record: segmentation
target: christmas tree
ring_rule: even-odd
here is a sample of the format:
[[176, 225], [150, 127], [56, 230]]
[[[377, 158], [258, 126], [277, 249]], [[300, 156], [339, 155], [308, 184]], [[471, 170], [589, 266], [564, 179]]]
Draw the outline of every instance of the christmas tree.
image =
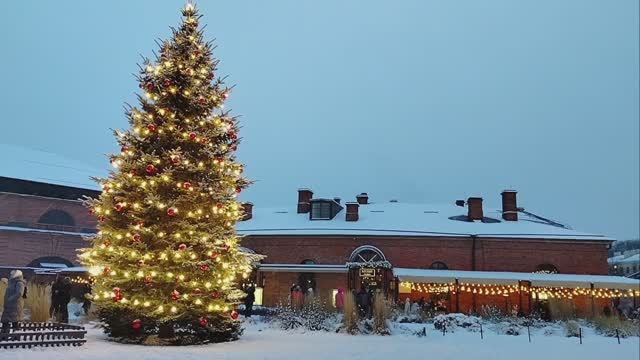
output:
[[92, 295], [107, 334], [121, 341], [168, 344], [190, 344], [236, 340], [241, 332], [235, 305], [244, 295], [238, 288], [238, 281], [249, 276], [254, 258], [240, 251], [234, 225], [244, 215], [236, 197], [249, 183], [242, 175], [244, 167], [235, 161], [235, 152], [239, 141], [237, 120], [222, 108], [231, 91], [215, 73], [218, 62], [212, 56], [212, 43], [203, 41], [197, 9], [188, 3], [182, 11], [183, 19], [170, 40], [162, 42], [155, 61], [145, 60], [138, 77], [144, 95], [138, 96], [140, 105], [126, 109], [131, 129], [124, 131], [114, 131], [122, 151], [109, 157], [114, 168], [107, 179], [96, 179], [103, 189], [99, 199], [87, 199], [86, 204], [98, 219], [98, 234], [91, 238], [92, 248], [84, 249], [80, 257], [96, 280]]

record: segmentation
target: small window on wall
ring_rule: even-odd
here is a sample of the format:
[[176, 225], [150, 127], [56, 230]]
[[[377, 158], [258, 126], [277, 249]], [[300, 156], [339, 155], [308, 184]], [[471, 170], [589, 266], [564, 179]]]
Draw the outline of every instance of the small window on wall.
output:
[[554, 265], [547, 263], [544, 264], [541, 264], [537, 266], [534, 272], [534, 273], [551, 274], [558, 274], [558, 270]]
[[443, 262], [439, 261], [435, 261], [437, 262], [433, 262], [430, 266], [429, 269], [438, 270], [448, 270], [448, 266]]

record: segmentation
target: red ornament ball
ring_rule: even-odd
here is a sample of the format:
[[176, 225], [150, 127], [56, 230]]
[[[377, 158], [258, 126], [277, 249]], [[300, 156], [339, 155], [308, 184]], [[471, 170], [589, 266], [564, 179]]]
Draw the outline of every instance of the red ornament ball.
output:
[[169, 208], [167, 211], [167, 215], [172, 217], [176, 215], [177, 211], [175, 208]]
[[183, 184], [183, 188], [187, 190], [191, 189], [192, 185], [190, 182], [186, 182], [184, 183]]
[[239, 186], [238, 185], [235, 189], [236, 194], [237, 193], [240, 193], [242, 190], [243, 189]]
[[147, 129], [151, 132], [155, 132], [157, 128], [158, 127], [154, 124], [149, 124], [147, 127]]
[[230, 315], [230, 316], [233, 320], [237, 320], [239, 315], [239, 313], [235, 310], [233, 310]]
[[208, 320], [206, 318], [202, 317], [199, 320], [199, 322], [202, 327], [206, 327], [208, 324]]
[[190, 132], [189, 134], [189, 138], [192, 140], [195, 140], [197, 136], [198, 135], [194, 132]]
[[174, 155], [170, 157], [171, 161], [174, 165], [176, 165], [180, 164], [180, 157], [176, 155]]
[[183, 251], [187, 249], [187, 245], [183, 243], [179, 245], [178, 248], [181, 251]]
[[152, 175], [154, 175], [157, 171], [156, 167], [152, 164], [150, 164], [146, 166], [145, 171], [146, 169], [147, 174]]
[[137, 242], [141, 241], [141, 235], [136, 233], [132, 236], [132, 240], [135, 242]]
[[220, 298], [220, 293], [216, 291], [214, 291], [210, 294], [211, 298], [216, 299]]
[[122, 212], [124, 209], [125, 208], [123, 204], [121, 203], [117, 203], [115, 206], [116, 211], [118, 212]]
[[110, 268], [108, 267], [104, 267], [103, 270], [103, 275], [109, 275], [110, 271]]
[[228, 99], [229, 95], [229, 93], [227, 92], [223, 92], [221, 95], [221, 96], [224, 100]]
[[179, 300], [180, 296], [180, 294], [177, 290], [173, 290], [171, 294], [171, 299], [175, 301]]
[[140, 319], [136, 319], [132, 321], [131, 325], [132, 329], [137, 331], [141, 329], [142, 325], [142, 321]]
[[165, 79], [163, 83], [164, 86], [167, 87], [171, 86], [171, 80], [167, 79]]
[[213, 259], [214, 259], [218, 257], [219, 255], [219, 254], [215, 252], [211, 252], [213, 253], [209, 256]]
[[200, 265], [200, 270], [204, 272], [208, 271], [209, 270], [209, 266], [207, 264], [204, 264]]

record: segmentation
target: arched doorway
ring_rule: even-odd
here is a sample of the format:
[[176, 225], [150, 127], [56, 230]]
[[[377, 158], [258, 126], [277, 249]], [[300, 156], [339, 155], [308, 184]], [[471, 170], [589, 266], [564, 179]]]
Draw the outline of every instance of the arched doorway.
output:
[[395, 289], [392, 272], [392, 266], [381, 250], [371, 245], [365, 245], [357, 248], [350, 254], [347, 264], [349, 271], [348, 284], [350, 289], [358, 291], [363, 288], [369, 291], [381, 290], [386, 294]]

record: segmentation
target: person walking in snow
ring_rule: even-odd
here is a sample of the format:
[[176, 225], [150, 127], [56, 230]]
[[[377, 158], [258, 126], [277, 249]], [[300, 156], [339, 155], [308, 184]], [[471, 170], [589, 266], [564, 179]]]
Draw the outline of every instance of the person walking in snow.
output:
[[19, 270], [13, 270], [10, 274], [6, 291], [4, 297], [4, 305], [1, 320], [2, 326], [1, 333], [8, 333], [11, 327], [16, 328], [18, 327], [18, 321], [22, 318], [22, 314], [18, 313], [22, 311], [26, 284], [23, 278], [23, 273]]
[[59, 276], [56, 281], [52, 287], [51, 297], [51, 301], [54, 315], [57, 322], [64, 323], [68, 323], [68, 305], [71, 299], [71, 285], [69, 277], [64, 277]]
[[344, 296], [345, 296], [343, 288], [339, 288], [335, 296], [335, 306], [337, 310], [341, 312], [344, 308]]
[[255, 301], [255, 290], [253, 286], [252, 286], [248, 288], [246, 292], [247, 294], [244, 299], [245, 311], [245, 317], [251, 317], [254, 303]]

